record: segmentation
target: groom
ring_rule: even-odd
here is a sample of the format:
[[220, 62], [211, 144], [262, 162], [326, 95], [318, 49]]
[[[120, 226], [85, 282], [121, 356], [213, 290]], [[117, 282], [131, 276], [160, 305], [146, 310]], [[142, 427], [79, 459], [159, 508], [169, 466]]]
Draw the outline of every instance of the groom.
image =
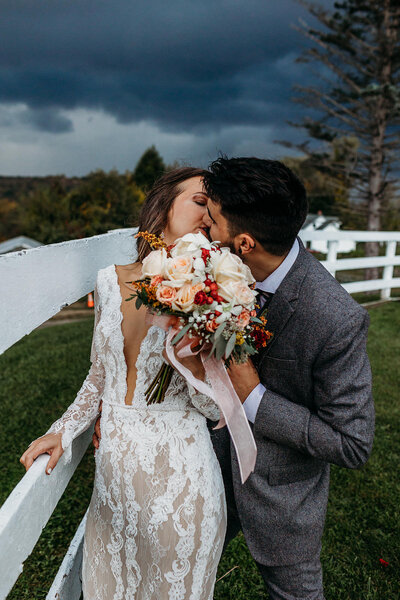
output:
[[267, 327], [274, 336], [253, 362], [230, 366], [229, 374], [249, 420], [257, 446], [257, 459], [254, 471], [245, 483], [241, 484], [237, 458], [226, 428], [210, 432], [224, 477], [228, 508], [228, 529], [225, 545], [241, 529], [273, 600], [323, 600], [322, 570], [319, 557], [328, 496], [330, 463], [349, 468], [359, 468], [366, 462], [371, 451], [374, 432], [374, 409], [371, 388], [371, 372], [366, 350], [369, 315], [306, 249], [297, 235], [306, 217], [308, 208], [305, 189], [293, 172], [280, 162], [253, 158], [219, 159], [212, 163], [204, 181], [205, 192], [209, 195], [207, 224], [212, 239], [219, 240], [242, 258], [251, 270], [261, 294], [258, 301], [267, 319]]

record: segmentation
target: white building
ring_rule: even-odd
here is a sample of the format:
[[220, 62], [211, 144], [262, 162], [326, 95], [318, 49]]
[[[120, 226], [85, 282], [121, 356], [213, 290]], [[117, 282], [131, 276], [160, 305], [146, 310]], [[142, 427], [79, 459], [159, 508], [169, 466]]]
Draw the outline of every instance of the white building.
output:
[[5, 254], [5, 253], [18, 251], [31, 249], [43, 245], [39, 242], [31, 238], [24, 236], [17, 236], [0, 243], [0, 254]]
[[[340, 230], [341, 222], [336, 216], [324, 216], [320, 210], [317, 214], [308, 214], [301, 231], [336, 231]], [[322, 253], [327, 254], [328, 250], [327, 241], [321, 240], [314, 240], [307, 243], [307, 246], [310, 250]], [[356, 242], [351, 240], [341, 240], [338, 242], [337, 253], [347, 253], [356, 249]]]

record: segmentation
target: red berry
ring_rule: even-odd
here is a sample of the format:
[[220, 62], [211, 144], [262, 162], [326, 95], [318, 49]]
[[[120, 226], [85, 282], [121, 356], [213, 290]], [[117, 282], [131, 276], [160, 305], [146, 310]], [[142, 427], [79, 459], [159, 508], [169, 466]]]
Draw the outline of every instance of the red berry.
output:
[[210, 286], [212, 282], [208, 277], [204, 282], [205, 286]]
[[207, 300], [207, 304], [212, 304], [214, 300], [213, 299], [212, 297], [208, 297]]
[[215, 313], [216, 317], [220, 316], [222, 313], [221, 312], [216, 310]]
[[218, 285], [214, 282], [210, 283], [210, 286], [209, 286], [211, 290], [213, 290], [217, 291], [218, 289]]

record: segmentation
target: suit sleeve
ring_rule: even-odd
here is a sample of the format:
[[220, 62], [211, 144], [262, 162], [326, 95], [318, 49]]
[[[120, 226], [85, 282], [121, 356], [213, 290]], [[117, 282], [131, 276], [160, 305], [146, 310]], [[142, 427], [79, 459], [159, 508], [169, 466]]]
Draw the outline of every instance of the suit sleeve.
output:
[[374, 433], [375, 417], [372, 393], [372, 384], [371, 371], [366, 349], [369, 316], [366, 311], [361, 311], [350, 317], [332, 334], [315, 361], [313, 367], [313, 398], [310, 404], [311, 410], [267, 389], [262, 398], [256, 416], [254, 430], [255, 434], [294, 448], [316, 458], [348, 468], [358, 468], [366, 462], [371, 452]]

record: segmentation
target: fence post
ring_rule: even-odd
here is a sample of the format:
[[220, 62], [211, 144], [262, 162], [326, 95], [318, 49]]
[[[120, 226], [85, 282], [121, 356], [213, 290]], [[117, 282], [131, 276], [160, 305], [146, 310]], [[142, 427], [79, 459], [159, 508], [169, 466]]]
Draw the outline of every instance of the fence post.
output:
[[328, 247], [327, 260], [327, 267], [330, 273], [335, 277], [336, 269], [334, 268], [330, 268], [330, 263], [332, 263], [336, 262], [337, 258], [338, 241], [336, 240], [329, 240], [327, 243]]
[[[396, 254], [396, 249], [397, 241], [388, 241], [386, 247], [386, 258], [393, 258]], [[383, 281], [389, 281], [393, 278], [394, 266], [392, 263], [392, 265], [388, 265], [384, 267], [383, 272]], [[390, 298], [391, 290], [390, 286], [389, 288], [383, 288], [381, 292], [381, 298], [386, 300]]]

